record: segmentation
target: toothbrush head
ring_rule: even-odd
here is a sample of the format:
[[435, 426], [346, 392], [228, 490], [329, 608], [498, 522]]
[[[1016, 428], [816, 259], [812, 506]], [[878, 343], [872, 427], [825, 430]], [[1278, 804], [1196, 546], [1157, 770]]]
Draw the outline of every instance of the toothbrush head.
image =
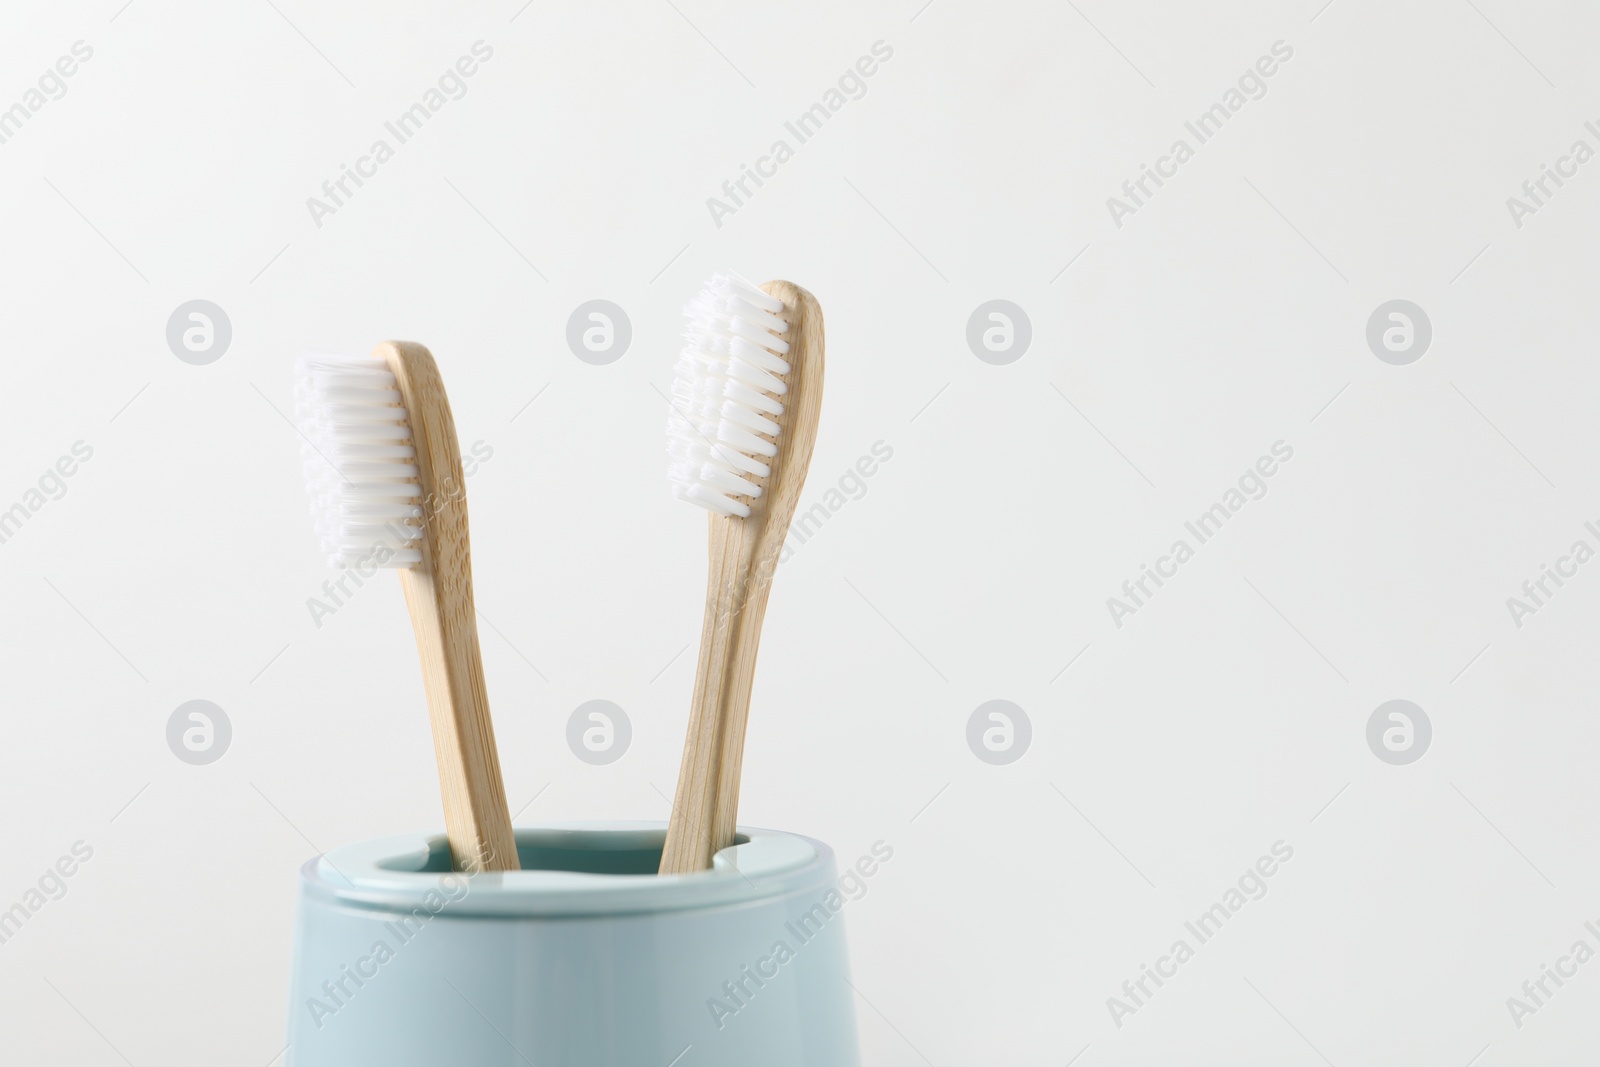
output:
[[302, 459], [316, 529], [331, 565], [337, 568], [367, 567], [410, 568], [422, 562], [423, 509], [411, 415], [403, 403], [396, 376], [384, 357], [317, 354], [302, 355], [296, 366], [296, 411], [303, 437]]
[[779, 422], [791, 364], [783, 358], [791, 345], [782, 337], [789, 324], [778, 316], [785, 310], [784, 302], [736, 276], [716, 274], [685, 308], [687, 345], [677, 361], [667, 428], [669, 462], [668, 473], [674, 495], [719, 514], [745, 518], [751, 514], [750, 501], [760, 497], [778, 449]]

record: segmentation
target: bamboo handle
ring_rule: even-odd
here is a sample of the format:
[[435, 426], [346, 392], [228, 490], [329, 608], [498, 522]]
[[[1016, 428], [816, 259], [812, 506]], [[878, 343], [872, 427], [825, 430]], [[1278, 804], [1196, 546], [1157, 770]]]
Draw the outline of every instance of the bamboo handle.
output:
[[824, 364], [823, 317], [812, 294], [788, 282], [774, 281], [760, 287], [785, 305], [779, 316], [790, 325], [784, 336], [791, 343], [783, 415], [779, 416], [778, 455], [773, 459], [760, 496], [751, 500], [748, 518], [709, 515], [708, 589], [694, 693], [678, 787], [660, 867], [662, 875], [710, 869], [715, 852], [734, 844], [744, 743], [761, 630], [773, 576], [808, 471], [820, 414]]
[[384, 342], [373, 353], [389, 362], [410, 417], [423, 510], [422, 563], [399, 572], [417, 641], [434, 740], [449, 843], [455, 869], [473, 872], [519, 869], [519, 863], [498, 758], [481, 659], [472, 586], [467, 510], [458, 441], [451, 410], [436, 363], [426, 347], [408, 342]]

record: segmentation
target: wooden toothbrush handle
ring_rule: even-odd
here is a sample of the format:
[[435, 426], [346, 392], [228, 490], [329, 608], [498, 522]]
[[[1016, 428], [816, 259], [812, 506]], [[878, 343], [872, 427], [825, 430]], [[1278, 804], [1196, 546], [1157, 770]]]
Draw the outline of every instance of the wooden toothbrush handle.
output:
[[662, 874], [689, 873], [710, 868], [715, 851], [725, 846], [711, 835], [721, 780], [720, 767], [723, 740], [725, 693], [730, 680], [729, 663], [740, 613], [737, 608], [755, 541], [753, 528], [744, 520], [718, 515], [709, 516], [709, 558], [707, 597], [687, 735], [660, 870]]
[[763, 494], [759, 537], [746, 568], [742, 604], [735, 604], [735, 626], [724, 709], [718, 785], [711, 836], [719, 850], [735, 843], [746, 732], [763, 623], [773, 579], [806, 478], [818, 430], [823, 389], [825, 350], [822, 310], [811, 293], [786, 281], [768, 282], [762, 289], [783, 302], [785, 309], [781, 316], [791, 325], [785, 336], [791, 341], [784, 415], [779, 418], [781, 447]]
[[790, 349], [784, 414], [778, 418], [780, 450], [747, 518], [710, 515], [708, 592], [689, 728], [660, 874], [686, 873], [711, 868], [713, 854], [735, 842], [744, 743], [763, 621], [773, 576], [808, 471], [820, 414], [824, 364], [823, 318], [814, 296], [792, 283], [775, 281], [760, 287], [783, 302]]
[[467, 509], [458, 440], [448, 400], [434, 359], [424, 346], [407, 342], [385, 342], [374, 353], [387, 360], [399, 384], [402, 401], [410, 414], [423, 507], [422, 563], [399, 571], [417, 642], [434, 741], [453, 867], [467, 871], [517, 870], [519, 863], [497, 752], [481, 658], [472, 585]]

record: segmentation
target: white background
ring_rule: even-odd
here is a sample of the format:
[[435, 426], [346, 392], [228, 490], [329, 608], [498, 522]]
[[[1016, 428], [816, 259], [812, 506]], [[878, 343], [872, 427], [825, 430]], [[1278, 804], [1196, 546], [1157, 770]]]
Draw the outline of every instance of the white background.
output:
[[[743, 821], [820, 836], [849, 861], [882, 838], [896, 853], [848, 912], [863, 1054], [869, 1064], [1568, 1064], [1595, 1045], [1600, 963], [1589, 963], [1518, 1029], [1505, 1002], [1600, 919], [1593, 700], [1600, 564], [1588, 565], [1518, 629], [1505, 602], [1600, 518], [1594, 455], [1596, 161], [1518, 228], [1505, 202], [1598, 119], [1594, 12], [1574, 2], [974, 4], [453, 3], [9, 3], [0, 16], [0, 108], [82, 39], [94, 56], [0, 151], [5, 389], [0, 394], [0, 509], [81, 439], [95, 455], [0, 551], [6, 730], [0, 749], [0, 909], [81, 839], [95, 855], [0, 951], [0, 1022], [10, 1063], [267, 1065], [281, 1053], [295, 871], [316, 850], [442, 822], [414, 647], [398, 584], [383, 574], [319, 629], [306, 605], [328, 576], [309, 526], [290, 411], [292, 358], [306, 345], [358, 352], [387, 337], [424, 341], [443, 365], [462, 438], [494, 449], [469, 485], [478, 600], [505, 779], [520, 820], [665, 817], [678, 763], [702, 607], [705, 519], [665, 490], [662, 404], [689, 295], [717, 268], [806, 285], [827, 312], [827, 393], [805, 508], [879, 440], [894, 456], [780, 571], [769, 611], [746, 762]], [[1105, 602], [1280, 439], [1294, 457], [1136, 616], [1115, 627]], [[1143, 1009], [1115, 1025], [1107, 1002], [1279, 839], [1295, 856]], [[316, 227], [305, 203], [480, 39], [494, 58], [342, 208]], [[713, 223], [709, 198], [881, 39], [894, 56], [735, 216]], [[1105, 203], [1281, 39], [1294, 56], [1138, 213], [1114, 225]], [[1372, 709], [1395, 697], [1416, 701], [1433, 721], [1432, 748], [1409, 767], [1381, 763], [1364, 738]], [[627, 709], [633, 747], [613, 766], [586, 766], [565, 745], [567, 715], [594, 697]], [[219, 763], [186, 766], [164, 741], [172, 709], [200, 697], [225, 708], [235, 736]], [[164, 340], [172, 309], [200, 297], [226, 309], [234, 341], [213, 365], [180, 363]], [[611, 366], [580, 363], [564, 341], [572, 309], [600, 297], [626, 309], [634, 339]], [[1395, 297], [1425, 308], [1435, 337], [1419, 362], [1389, 366], [1366, 346], [1368, 315]], [[980, 763], [964, 739], [969, 715], [999, 697], [1031, 716], [1032, 748], [1009, 767]], [[1034, 341], [1019, 361], [993, 367], [967, 348], [968, 315], [997, 297], [1026, 309]]]

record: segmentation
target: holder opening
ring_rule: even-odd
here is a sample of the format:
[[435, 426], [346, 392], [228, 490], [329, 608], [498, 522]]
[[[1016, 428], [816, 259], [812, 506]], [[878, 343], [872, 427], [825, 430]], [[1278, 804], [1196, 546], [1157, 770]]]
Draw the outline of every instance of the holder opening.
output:
[[832, 852], [823, 844], [796, 834], [745, 827], [733, 845], [716, 853], [712, 870], [665, 876], [656, 874], [666, 835], [665, 822], [551, 823], [514, 830], [522, 870], [453, 875], [445, 835], [414, 833], [347, 844], [308, 862], [302, 870], [307, 895], [352, 906], [410, 911], [445, 898], [450, 919], [474, 916], [508, 918], [611, 915], [703, 909], [749, 903], [823, 885], [831, 878]]
[[[523, 871], [554, 871], [584, 874], [617, 875], [657, 875], [664, 846], [665, 831], [566, 830], [517, 829], [515, 833], [520, 866]], [[427, 854], [420, 868], [411, 857], [397, 857], [377, 864], [383, 870], [443, 874], [452, 870], [448, 841], [438, 838], [430, 841]], [[734, 845], [746, 844], [751, 840], [748, 834], [738, 833]]]

